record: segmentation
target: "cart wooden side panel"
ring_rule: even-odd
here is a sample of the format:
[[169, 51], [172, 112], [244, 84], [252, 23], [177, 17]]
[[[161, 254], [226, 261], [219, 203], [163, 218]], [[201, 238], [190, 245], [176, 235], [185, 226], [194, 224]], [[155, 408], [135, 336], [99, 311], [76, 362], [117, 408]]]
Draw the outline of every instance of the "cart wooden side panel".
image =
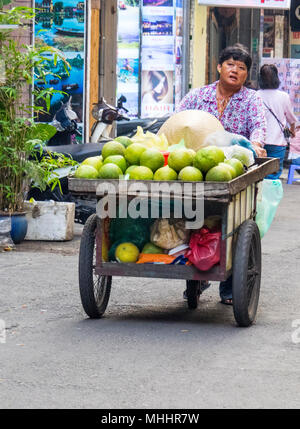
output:
[[[177, 279], [223, 281], [231, 274], [234, 251], [235, 236], [239, 227], [245, 220], [255, 218], [258, 183], [267, 175], [276, 172], [279, 168], [279, 160], [267, 158], [256, 159], [256, 165], [243, 175], [229, 182], [203, 182], [203, 187], [198, 188], [196, 182], [158, 182], [168, 184], [175, 183], [181, 185], [181, 194], [176, 197], [188, 197], [194, 199], [204, 199], [204, 205], [215, 207], [222, 217], [221, 262], [208, 271], [199, 271], [195, 266], [169, 265], [137, 264], [118, 263], [105, 261], [103, 257], [104, 220], [98, 219], [96, 274], [106, 276], [122, 276]], [[91, 194], [100, 200], [104, 195], [98, 186], [104, 183], [112, 185], [113, 193], [117, 195], [137, 196], [141, 197], [140, 191], [124, 187], [124, 180], [94, 180], [69, 178], [69, 190], [74, 194]], [[153, 198], [152, 181], [128, 181], [128, 183], [141, 182], [146, 190], [144, 197]], [[184, 188], [185, 183], [189, 183], [189, 188]], [[183, 193], [188, 189], [189, 195]], [[165, 196], [160, 193], [161, 198]]]
[[[158, 185], [167, 184], [181, 184], [182, 188], [182, 196], [184, 190], [185, 184], [189, 183], [188, 191], [191, 195], [185, 195], [195, 198], [204, 196], [205, 200], [224, 202], [229, 203], [232, 196], [245, 189], [248, 185], [262, 181], [266, 175], [276, 172], [279, 168], [279, 160], [275, 158], [256, 158], [256, 162], [254, 166], [249, 169], [246, 173], [228, 182], [203, 182], [203, 190], [199, 191], [197, 187], [197, 182], [166, 181], [164, 182], [142, 181], [126, 181], [128, 184], [124, 184], [125, 180], [112, 179], [108, 180], [94, 179], [77, 179], [72, 177], [68, 179], [68, 187], [70, 192], [76, 195], [83, 195], [92, 194], [101, 198], [101, 187], [99, 190], [99, 185], [107, 184], [113, 186], [118, 195], [126, 190], [128, 195], [140, 195], [139, 191], [129, 190], [125, 186], [134, 183], [139, 183], [143, 184], [144, 189], [147, 190], [147, 195], [151, 198], [151, 188], [154, 183]], [[97, 188], [99, 193], [97, 195]]]

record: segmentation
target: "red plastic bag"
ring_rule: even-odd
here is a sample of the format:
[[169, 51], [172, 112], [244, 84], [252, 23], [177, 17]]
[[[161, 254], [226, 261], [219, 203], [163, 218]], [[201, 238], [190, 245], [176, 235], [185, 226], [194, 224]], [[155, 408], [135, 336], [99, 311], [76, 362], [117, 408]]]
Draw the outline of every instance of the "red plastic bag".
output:
[[206, 271], [216, 264], [220, 261], [220, 253], [221, 231], [216, 230], [212, 231], [205, 227], [193, 233], [191, 236], [189, 244], [189, 249], [185, 255], [193, 265], [195, 265], [198, 269], [202, 271]]

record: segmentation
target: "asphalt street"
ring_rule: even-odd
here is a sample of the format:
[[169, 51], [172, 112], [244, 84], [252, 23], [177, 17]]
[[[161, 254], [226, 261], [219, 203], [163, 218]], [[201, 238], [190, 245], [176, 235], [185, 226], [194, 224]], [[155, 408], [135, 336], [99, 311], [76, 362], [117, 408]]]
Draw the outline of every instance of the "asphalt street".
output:
[[89, 320], [82, 309], [79, 295], [77, 274], [80, 227], [72, 243], [33, 243], [25, 242], [12, 252], [0, 253], [0, 317], [6, 325], [6, 341], [0, 341], [0, 408], [47, 409], [62, 408], [133, 409], [191, 408], [195, 409], [300, 408], [300, 287], [300, 241], [299, 236], [300, 182], [284, 186], [284, 196], [270, 230], [262, 240], [263, 256], [263, 269], [260, 300], [256, 324], [248, 328], [237, 328], [231, 308], [219, 303], [218, 284], [214, 283], [201, 297], [199, 309], [190, 311], [182, 298], [184, 281], [120, 278], [114, 278], [111, 296], [106, 313], [101, 320]]

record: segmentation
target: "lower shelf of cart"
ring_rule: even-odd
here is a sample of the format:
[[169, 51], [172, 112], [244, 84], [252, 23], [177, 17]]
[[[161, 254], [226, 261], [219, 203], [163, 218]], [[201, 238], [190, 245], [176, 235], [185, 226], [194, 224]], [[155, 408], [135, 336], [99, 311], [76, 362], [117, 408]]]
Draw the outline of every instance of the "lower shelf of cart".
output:
[[98, 275], [136, 277], [163, 278], [193, 280], [200, 280], [223, 281], [228, 277], [229, 273], [225, 273], [221, 272], [220, 265], [216, 265], [208, 271], [200, 271], [194, 266], [178, 265], [156, 264], [145, 264], [125, 263], [103, 262], [96, 267], [94, 272]]

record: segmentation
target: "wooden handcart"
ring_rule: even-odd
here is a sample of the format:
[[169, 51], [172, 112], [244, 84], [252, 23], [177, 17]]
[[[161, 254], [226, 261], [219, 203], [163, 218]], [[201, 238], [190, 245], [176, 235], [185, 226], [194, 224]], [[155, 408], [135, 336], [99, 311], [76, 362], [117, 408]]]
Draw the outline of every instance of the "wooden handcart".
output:
[[[279, 168], [279, 160], [272, 158], [256, 158], [256, 164], [244, 174], [229, 182], [204, 182], [204, 195], [197, 195], [195, 181], [192, 189], [191, 198], [203, 198], [205, 217], [209, 215], [219, 215], [221, 219], [221, 233], [220, 262], [208, 271], [199, 271], [195, 266], [179, 265], [141, 264], [108, 262], [103, 255], [103, 247], [105, 220], [101, 219], [95, 214], [89, 217], [83, 229], [80, 246], [79, 259], [79, 286], [82, 305], [87, 315], [91, 318], [99, 318], [104, 314], [109, 300], [113, 276], [145, 277], [158, 278], [181, 279], [186, 280], [187, 292], [187, 304], [190, 309], [197, 308], [203, 281], [225, 281], [232, 275], [233, 303], [234, 318], [239, 326], [249, 326], [255, 320], [259, 298], [261, 278], [261, 242], [259, 230], [255, 221], [257, 196], [260, 182], [269, 174], [276, 172]], [[72, 193], [78, 195], [95, 195], [98, 200], [104, 196], [95, 194], [101, 180], [93, 180], [69, 178], [69, 188]], [[114, 185], [116, 190], [121, 192], [121, 181], [109, 179], [109, 183]], [[150, 193], [150, 180], [143, 183], [149, 187]], [[132, 193], [130, 197], [140, 195]]]

